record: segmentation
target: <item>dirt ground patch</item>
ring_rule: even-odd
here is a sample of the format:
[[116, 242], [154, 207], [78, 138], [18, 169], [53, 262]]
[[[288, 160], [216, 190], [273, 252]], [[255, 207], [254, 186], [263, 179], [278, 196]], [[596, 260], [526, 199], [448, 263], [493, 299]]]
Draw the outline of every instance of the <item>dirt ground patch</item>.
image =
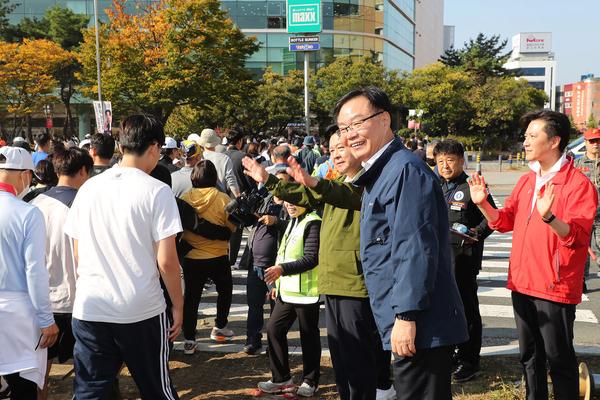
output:
[[[237, 400], [254, 398], [248, 394], [255, 387], [258, 381], [270, 379], [267, 356], [263, 355], [250, 356], [238, 353], [229, 354], [200, 352], [192, 356], [185, 356], [180, 352], [174, 352], [170, 364], [174, 384], [182, 400], [227, 399]], [[482, 357], [482, 374], [479, 378], [467, 383], [453, 385], [454, 400], [524, 400], [524, 389], [514, 386], [521, 380], [521, 370], [516, 356]], [[52, 368], [50, 382], [50, 399], [70, 400], [72, 395], [73, 375], [63, 376], [73, 367], [69, 365], [57, 365]], [[329, 358], [324, 357], [322, 361], [320, 390], [315, 398], [328, 400], [337, 399], [333, 370]], [[134, 382], [126, 369], [120, 376], [120, 385], [123, 399], [138, 399], [139, 395]], [[580, 356], [579, 360], [587, 362], [592, 372], [600, 374], [600, 356]], [[298, 383], [301, 372], [301, 356], [291, 356], [290, 363], [293, 367], [294, 378]], [[600, 400], [600, 393], [593, 398]]]

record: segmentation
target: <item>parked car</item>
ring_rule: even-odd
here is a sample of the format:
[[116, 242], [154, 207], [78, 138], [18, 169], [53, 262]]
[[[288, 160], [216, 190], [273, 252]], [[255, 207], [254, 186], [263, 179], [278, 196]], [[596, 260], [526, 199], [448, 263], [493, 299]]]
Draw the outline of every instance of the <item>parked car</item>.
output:
[[572, 155], [574, 159], [581, 157], [585, 154], [586, 149], [585, 148], [585, 141], [583, 136], [582, 136], [570, 142], [567, 146], [566, 150], [568, 154]]

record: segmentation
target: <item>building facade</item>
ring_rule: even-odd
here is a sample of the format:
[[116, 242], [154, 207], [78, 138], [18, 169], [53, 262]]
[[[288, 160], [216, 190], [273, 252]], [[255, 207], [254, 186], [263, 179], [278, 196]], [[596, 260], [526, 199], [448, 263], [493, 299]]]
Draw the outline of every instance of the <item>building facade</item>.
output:
[[444, 50], [444, 26], [443, 22], [444, 6], [444, 0], [416, 0], [416, 15], [415, 38], [415, 68], [420, 68], [438, 61]]
[[[322, 22], [323, 30], [320, 36], [321, 50], [311, 53], [310, 66], [314, 70], [331, 62], [338, 57], [355, 57], [370, 56], [382, 62], [387, 68], [411, 71], [414, 67], [415, 42], [414, 38], [415, 24], [415, 0], [322, 0]], [[269, 67], [276, 72], [284, 74], [291, 69], [303, 69], [303, 53], [288, 51], [289, 36], [297, 36], [286, 32], [286, 2], [279, 0], [254, 1], [242, 0], [223, 0], [222, 5], [234, 22], [245, 34], [255, 37], [261, 45], [260, 49], [247, 60], [247, 67], [259, 76]]]
[[[323, 31], [320, 35], [321, 50], [311, 54], [310, 65], [314, 70], [340, 57], [349, 56], [370, 56], [382, 62], [387, 68], [411, 71], [415, 64], [415, 0], [322, 0], [322, 19]], [[303, 69], [303, 54], [288, 51], [288, 35], [286, 29], [286, 0], [222, 0], [222, 8], [227, 11], [234, 22], [245, 34], [256, 37], [261, 45], [260, 49], [247, 60], [247, 67], [258, 75], [262, 74], [267, 67], [271, 67], [275, 72], [285, 73], [290, 69]], [[8, 0], [17, 6], [10, 16], [12, 24], [24, 18], [41, 18], [49, 7], [59, 5], [70, 9], [77, 13], [93, 15], [93, 0]], [[153, 2], [153, 0], [131, 0], [125, 3], [127, 11], [135, 12], [139, 5]], [[104, 10], [112, 6], [112, 0], [98, 0], [100, 18], [105, 19]], [[422, 7], [424, 13], [433, 6]], [[442, 3], [442, 10], [437, 13], [443, 12], [443, 0], [435, 0]]]
[[449, 25], [444, 25], [443, 30], [443, 50], [444, 52], [450, 50], [450, 49], [455, 47], [455, 26]]
[[[26, 17], [29, 18], [39, 18], [43, 17], [47, 9], [57, 5], [71, 9], [74, 13], [90, 15], [91, 17], [94, 13], [94, 4], [93, 0], [9, 0], [8, 3], [17, 6], [9, 16], [10, 23], [15, 23]], [[136, 8], [142, 5], [156, 1], [157, 0], [136, 0], [125, 3], [125, 9], [130, 12], [135, 12]], [[112, 7], [112, 0], [98, 0], [98, 11], [101, 19], [105, 18], [104, 10]]]
[[588, 128], [588, 121], [592, 118], [597, 124], [600, 119], [600, 79], [592, 77], [582, 81], [563, 85], [561, 89], [562, 94], [560, 104], [560, 111], [571, 117], [578, 130], [583, 131]]
[[508, 62], [503, 66], [507, 69], [512, 70], [517, 70], [520, 79], [526, 79], [531, 86], [546, 92], [548, 98], [544, 108], [554, 109], [556, 102], [556, 63], [552, 49], [552, 34], [548, 32], [542, 32], [540, 33], [520, 33], [512, 37], [512, 52]]

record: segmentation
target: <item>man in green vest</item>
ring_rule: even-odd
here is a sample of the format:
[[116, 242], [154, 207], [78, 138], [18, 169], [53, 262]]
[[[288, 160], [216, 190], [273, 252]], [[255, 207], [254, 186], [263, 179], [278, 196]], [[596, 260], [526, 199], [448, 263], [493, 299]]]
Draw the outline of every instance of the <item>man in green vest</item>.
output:
[[[298, 183], [287, 183], [267, 174], [259, 164], [248, 158], [243, 161], [247, 175], [262, 183], [275, 196], [300, 206], [323, 207], [323, 222], [321, 226], [318, 275], [319, 283], [319, 293], [325, 295], [328, 342], [335, 374], [338, 393], [342, 400], [375, 399], [379, 400], [394, 399], [396, 394], [390, 380], [391, 353], [384, 350], [374, 321], [364, 280], [359, 252], [361, 189], [343, 183], [352, 180], [361, 169], [360, 163], [340, 144], [338, 134], [332, 134], [330, 141], [330, 152], [336, 171], [342, 175], [332, 180], [320, 180], [305, 173], [295, 160], [290, 158], [291, 174]], [[344, 195], [339, 195], [337, 189], [342, 189]]]
[[294, 387], [289, 365], [287, 334], [294, 321], [298, 319], [300, 331], [303, 361], [303, 371], [302, 382], [296, 392], [299, 396], [312, 397], [318, 389], [320, 370], [321, 347], [319, 325], [319, 299], [316, 269], [318, 263], [319, 237], [321, 219], [315, 212], [284, 202], [284, 206], [291, 218], [279, 248], [276, 265], [265, 270], [265, 282], [270, 285], [276, 283], [277, 290], [274, 308], [268, 322], [267, 328], [269, 361], [272, 377], [269, 381], [259, 382], [258, 387], [262, 392], [273, 393], [292, 391]]

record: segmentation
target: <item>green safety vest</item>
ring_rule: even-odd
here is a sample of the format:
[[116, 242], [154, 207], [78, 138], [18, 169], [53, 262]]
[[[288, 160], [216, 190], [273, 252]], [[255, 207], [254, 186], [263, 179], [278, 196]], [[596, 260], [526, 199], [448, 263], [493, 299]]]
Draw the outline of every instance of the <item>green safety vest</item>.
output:
[[[316, 267], [305, 272], [288, 276], [281, 276], [277, 281], [277, 290], [283, 300], [290, 303], [309, 304], [316, 303], [319, 299]], [[291, 220], [287, 228], [278, 251], [277, 264], [294, 261], [300, 259], [304, 254], [304, 234], [306, 226], [309, 222], [322, 219], [314, 212], [309, 212], [298, 224], [296, 219]]]

